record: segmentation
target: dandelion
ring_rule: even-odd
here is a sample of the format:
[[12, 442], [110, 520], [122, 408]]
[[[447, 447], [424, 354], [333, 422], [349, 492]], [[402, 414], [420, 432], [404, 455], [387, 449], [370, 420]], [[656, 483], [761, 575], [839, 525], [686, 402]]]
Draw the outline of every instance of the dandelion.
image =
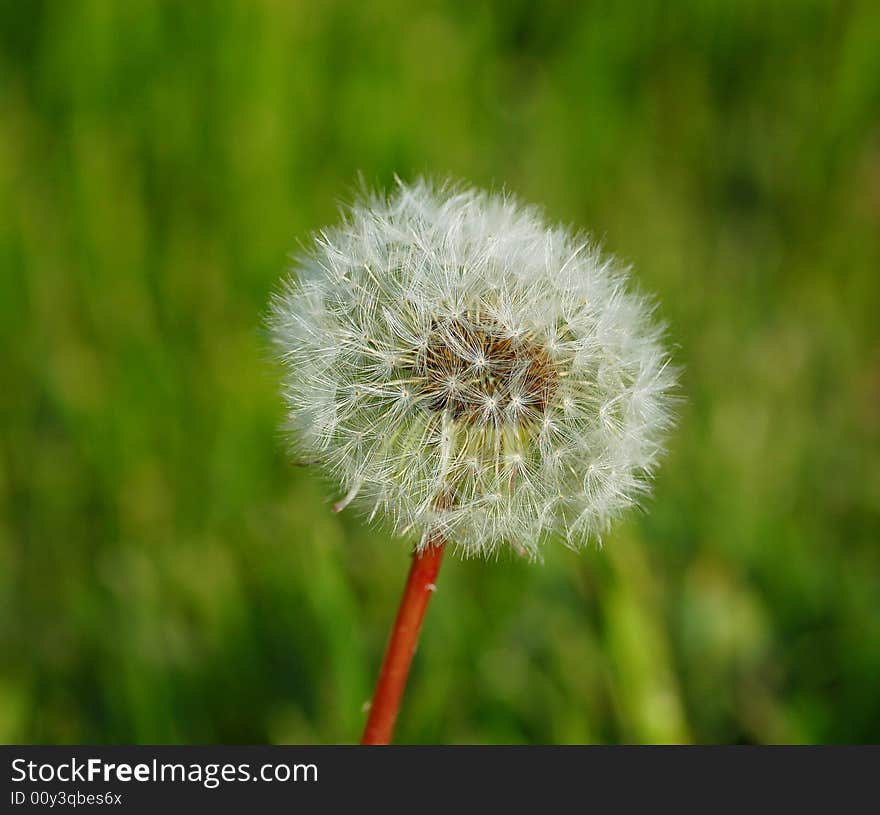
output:
[[391, 196], [366, 196], [350, 208], [340, 225], [317, 235], [311, 248], [297, 259], [295, 274], [273, 302], [271, 321], [274, 342], [282, 361], [291, 440], [298, 455], [317, 463], [340, 489], [337, 512], [351, 503], [415, 542], [413, 566], [373, 703], [365, 742], [389, 739], [420, 624], [446, 544], [464, 556], [492, 556], [507, 547], [534, 559], [545, 541], [554, 537], [575, 548], [602, 537], [613, 519], [645, 495], [671, 421], [671, 391], [676, 381], [650, 301], [628, 286], [628, 272], [583, 236], [546, 223], [540, 211], [506, 196], [422, 181], [409, 185], [400, 182]]

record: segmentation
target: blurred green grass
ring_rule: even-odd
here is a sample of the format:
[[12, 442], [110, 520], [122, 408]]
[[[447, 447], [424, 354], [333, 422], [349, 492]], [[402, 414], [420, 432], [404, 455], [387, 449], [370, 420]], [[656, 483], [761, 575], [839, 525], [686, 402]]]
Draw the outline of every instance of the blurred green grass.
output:
[[426, 173], [507, 188], [545, 206], [551, 218], [591, 228], [659, 297], [684, 374], [686, 401], [649, 509], [617, 526], [603, 550], [548, 550], [543, 565], [447, 561], [428, 619], [397, 735], [404, 742], [880, 741], [880, 9], [869, 2], [494, 3], [60, 2], [2, 0], [0, 12], [0, 740], [15, 742], [340, 742], [356, 740], [407, 566], [406, 545], [328, 511], [326, 487], [286, 461], [278, 431], [282, 410], [261, 326], [267, 300], [297, 242], [330, 220], [361, 174], [372, 185]]

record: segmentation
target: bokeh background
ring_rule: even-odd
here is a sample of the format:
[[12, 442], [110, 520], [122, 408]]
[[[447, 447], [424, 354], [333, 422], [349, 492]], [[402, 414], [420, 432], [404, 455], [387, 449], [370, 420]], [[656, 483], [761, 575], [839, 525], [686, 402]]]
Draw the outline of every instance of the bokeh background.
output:
[[629, 515], [599, 550], [547, 549], [544, 562], [445, 562], [397, 732], [401, 742], [877, 742], [880, 736], [880, 6], [871, 2], [408, 2], [62, 2], [1, 0], [0, 25], [0, 741], [12, 742], [356, 742], [406, 570], [408, 546], [329, 511], [327, 489], [307, 470], [288, 463], [278, 429], [283, 412], [262, 326], [267, 301], [298, 242], [329, 221], [362, 178], [380, 188], [424, 172], [500, 187], [545, 206], [549, 218], [589, 228], [659, 297], [684, 375], [681, 420], [646, 512]]

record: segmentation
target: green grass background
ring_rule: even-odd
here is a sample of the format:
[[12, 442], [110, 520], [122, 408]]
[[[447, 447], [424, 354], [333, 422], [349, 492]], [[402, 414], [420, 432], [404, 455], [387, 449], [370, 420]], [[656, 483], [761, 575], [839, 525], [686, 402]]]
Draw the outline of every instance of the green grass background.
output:
[[404, 2], [62, 2], [1, 0], [0, 37], [0, 740], [16, 742], [355, 742], [407, 567], [407, 545], [329, 511], [327, 490], [309, 470], [289, 465], [278, 430], [282, 408], [261, 322], [291, 249], [335, 216], [359, 178], [381, 187], [424, 172], [499, 187], [544, 205], [550, 218], [590, 228], [661, 300], [687, 400], [646, 513], [631, 514], [598, 550], [547, 549], [544, 564], [446, 561], [417, 656], [397, 736], [402, 742], [856, 742], [880, 739], [880, 6], [870, 2]]

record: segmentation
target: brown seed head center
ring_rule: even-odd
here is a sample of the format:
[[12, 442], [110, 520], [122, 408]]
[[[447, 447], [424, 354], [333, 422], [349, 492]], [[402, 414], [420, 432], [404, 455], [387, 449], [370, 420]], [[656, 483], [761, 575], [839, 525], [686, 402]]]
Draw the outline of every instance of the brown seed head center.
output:
[[495, 322], [456, 318], [434, 322], [427, 342], [417, 357], [416, 371], [427, 406], [436, 411], [448, 410], [452, 417], [480, 421], [524, 423], [541, 419], [559, 386], [559, 370], [544, 346], [528, 335], [512, 335]]

